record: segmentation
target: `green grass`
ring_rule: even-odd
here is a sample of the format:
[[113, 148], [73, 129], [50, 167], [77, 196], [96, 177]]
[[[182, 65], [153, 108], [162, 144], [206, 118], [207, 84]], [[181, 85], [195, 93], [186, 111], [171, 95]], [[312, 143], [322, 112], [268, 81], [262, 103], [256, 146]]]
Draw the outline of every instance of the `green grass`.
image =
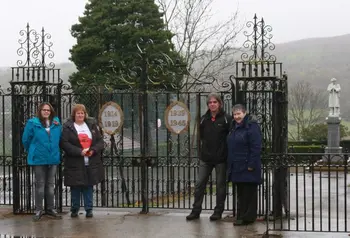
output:
[[[297, 126], [295, 125], [288, 124], [288, 137], [290, 141], [292, 139], [291, 134], [296, 138], [297, 132]], [[341, 124], [346, 125], [344, 126], [348, 127], [348, 128], [350, 132], [350, 121], [341, 121]], [[326, 121], [323, 122], [326, 123]], [[346, 137], [349, 138], [349, 137], [350, 136]]]

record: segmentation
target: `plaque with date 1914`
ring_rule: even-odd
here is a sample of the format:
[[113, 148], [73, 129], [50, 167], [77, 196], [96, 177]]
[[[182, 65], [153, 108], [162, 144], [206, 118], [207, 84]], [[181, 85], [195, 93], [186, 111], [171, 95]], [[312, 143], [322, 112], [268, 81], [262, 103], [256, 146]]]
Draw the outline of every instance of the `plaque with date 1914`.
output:
[[173, 133], [178, 134], [183, 133], [181, 132], [187, 131], [191, 119], [189, 110], [185, 104], [179, 101], [174, 101], [174, 102], [170, 104], [167, 108], [165, 112], [165, 122], [167, 129]]
[[100, 126], [104, 132], [110, 135], [113, 135], [117, 133], [121, 128], [123, 124], [124, 120], [124, 116], [123, 112], [121, 108], [117, 103], [111, 102], [106, 102], [102, 107], [99, 112], [99, 122]]

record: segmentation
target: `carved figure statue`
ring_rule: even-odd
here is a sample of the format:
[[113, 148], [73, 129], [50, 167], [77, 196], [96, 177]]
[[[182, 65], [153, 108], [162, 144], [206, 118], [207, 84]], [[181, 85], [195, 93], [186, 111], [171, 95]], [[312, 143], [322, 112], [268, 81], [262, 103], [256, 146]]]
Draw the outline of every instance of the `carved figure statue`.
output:
[[330, 111], [329, 110], [329, 115], [332, 116], [339, 116], [340, 114], [340, 108], [339, 99], [341, 88], [339, 84], [337, 83], [335, 78], [333, 78], [332, 77], [331, 82], [328, 86], [327, 90], [329, 93], [329, 101], [328, 103]]

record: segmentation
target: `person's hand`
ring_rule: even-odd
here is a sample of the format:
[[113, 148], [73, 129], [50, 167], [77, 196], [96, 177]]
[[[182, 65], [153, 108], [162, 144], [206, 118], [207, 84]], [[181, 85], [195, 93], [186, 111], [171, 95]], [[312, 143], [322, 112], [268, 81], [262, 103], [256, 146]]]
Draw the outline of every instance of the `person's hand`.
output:
[[87, 155], [86, 154], [89, 150], [89, 148], [86, 148], [82, 150], [81, 155], [83, 156]]
[[248, 171], [253, 171], [253, 168], [248, 167]]
[[94, 154], [94, 150], [90, 150], [88, 151], [87, 151], [85, 155], [89, 157], [90, 157]]

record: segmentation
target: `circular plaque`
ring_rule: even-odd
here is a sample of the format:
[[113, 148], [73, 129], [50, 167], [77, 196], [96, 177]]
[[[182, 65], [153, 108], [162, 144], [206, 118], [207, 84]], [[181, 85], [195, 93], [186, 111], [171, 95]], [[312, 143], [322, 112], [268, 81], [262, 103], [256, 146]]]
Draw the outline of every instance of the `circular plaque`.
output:
[[170, 104], [167, 108], [165, 112], [165, 123], [168, 130], [176, 134], [179, 134], [187, 130], [191, 119], [189, 110], [185, 104], [179, 101], [174, 101], [174, 102]]
[[117, 103], [111, 102], [106, 102], [102, 107], [99, 112], [99, 123], [104, 132], [110, 135], [113, 135], [117, 133], [121, 128], [123, 124], [124, 120], [124, 116], [123, 112], [121, 108]]

